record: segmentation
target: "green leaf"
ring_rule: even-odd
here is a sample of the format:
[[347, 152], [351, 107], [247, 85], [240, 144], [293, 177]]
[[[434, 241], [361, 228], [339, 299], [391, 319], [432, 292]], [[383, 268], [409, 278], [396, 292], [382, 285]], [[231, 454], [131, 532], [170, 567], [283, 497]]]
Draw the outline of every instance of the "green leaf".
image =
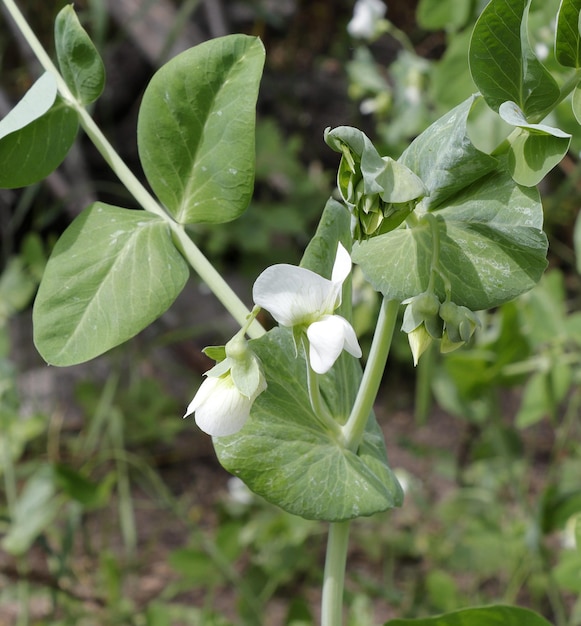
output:
[[416, 619], [394, 619], [386, 622], [385, 626], [526, 626], [552, 626], [542, 617], [530, 610], [518, 607], [497, 605], [484, 607], [468, 608], [433, 617]]
[[541, 134], [529, 131], [524, 128], [510, 138], [510, 146], [507, 156], [507, 164], [509, 172], [516, 183], [530, 188], [541, 182], [546, 175], [561, 161], [568, 150], [571, 139], [567, 137], [560, 137], [549, 134]]
[[497, 164], [496, 159], [476, 149], [469, 139], [467, 133], [467, 122], [470, 111], [477, 97], [472, 96], [438, 120], [417, 137], [401, 156], [399, 161], [418, 175], [428, 189], [428, 196], [422, 203], [425, 208], [433, 208], [455, 193], [493, 170]]
[[579, 20], [581, 8], [581, 0], [561, 0], [561, 3], [557, 19], [555, 41], [555, 56], [558, 62], [563, 66], [577, 68], [581, 67], [581, 36], [579, 26]]
[[139, 153], [145, 174], [154, 191], [179, 223], [211, 222], [218, 223], [230, 221], [241, 215], [250, 201], [254, 181], [255, 107], [265, 53], [260, 39], [243, 35], [230, 35], [203, 43], [177, 56], [155, 73], [144, 94], [139, 113], [137, 133]]
[[559, 99], [559, 88], [552, 76], [537, 59], [532, 50], [528, 39], [527, 28], [530, 0], [491, 0], [480, 16], [473, 31], [469, 54], [470, 69], [474, 81], [489, 106], [496, 111], [504, 101], [513, 101], [520, 107], [527, 117], [545, 113]]
[[[251, 490], [287, 511], [305, 518], [336, 521], [369, 515], [402, 504], [402, 491], [387, 463], [382, 432], [371, 414], [358, 454], [345, 450], [317, 420], [311, 409], [306, 384], [306, 371], [304, 359], [296, 358], [291, 333], [284, 329], [274, 329], [261, 339], [251, 342], [265, 369], [268, 387], [254, 403], [249, 421], [238, 434], [215, 439], [214, 443], [220, 463], [229, 471], [243, 480]], [[361, 377], [360, 368], [356, 360], [344, 353], [322, 382], [322, 392], [333, 415], [341, 422], [347, 417]]]
[[62, 75], [68, 87], [80, 103], [87, 104], [95, 101], [102, 93], [105, 81], [105, 70], [101, 57], [86, 31], [81, 25], [72, 5], [66, 5], [58, 14], [55, 21], [55, 43], [57, 58]]
[[57, 497], [52, 467], [48, 465], [41, 465], [37, 471], [29, 478], [16, 503], [9, 528], [0, 545], [7, 552], [13, 555], [21, 555], [25, 553], [36, 539], [53, 521], [64, 501], [62, 497]]
[[53, 74], [45, 72], [40, 78], [36, 80], [16, 106], [0, 121], [0, 139], [25, 127], [47, 113], [55, 102], [57, 97], [58, 92], [56, 80]]
[[142, 211], [129, 210], [101, 203], [95, 203], [83, 211], [66, 230], [58, 241], [48, 262], [33, 309], [34, 339], [38, 350], [48, 363], [59, 365], [71, 365], [91, 359], [131, 338], [162, 314], [172, 303], [185, 285], [189, 273], [187, 265], [173, 244], [167, 222]]
[[[488, 175], [449, 199], [447, 203], [430, 212], [436, 219], [440, 250], [440, 268], [450, 280], [452, 302], [473, 310], [486, 309], [503, 303], [532, 288], [539, 280], [546, 266], [547, 239], [542, 230], [543, 213], [538, 191], [517, 186], [506, 171]], [[433, 233], [428, 220], [420, 220], [419, 224], [411, 228], [402, 228], [354, 245], [352, 256], [374, 288], [390, 299], [404, 300], [427, 290], [432, 260]], [[445, 288], [441, 280], [436, 280], [436, 293], [443, 302], [446, 298]]]
[[15, 188], [28, 186], [43, 179], [61, 164], [73, 143], [78, 129], [78, 120], [76, 112], [69, 108], [57, 94], [54, 76], [46, 72], [38, 79], [19, 103], [0, 123], [0, 188]]

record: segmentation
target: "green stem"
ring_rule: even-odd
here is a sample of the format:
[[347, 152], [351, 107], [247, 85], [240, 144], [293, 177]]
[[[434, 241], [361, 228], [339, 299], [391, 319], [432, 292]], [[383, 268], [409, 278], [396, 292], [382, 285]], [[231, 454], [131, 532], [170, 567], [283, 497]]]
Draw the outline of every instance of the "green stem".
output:
[[[173, 232], [187, 261], [239, 324], [243, 327], [250, 312], [241, 300], [205, 257], [186, 233], [183, 225], [176, 223], [173, 219], [149, 192], [124, 162], [81, 103], [73, 95], [56, 67], [13, 0], [3, 0], [4, 4], [44, 69], [54, 75], [61, 95], [78, 114], [81, 126], [109, 166], [143, 209], [167, 221]], [[260, 323], [254, 320], [249, 329], [249, 336], [256, 339], [265, 333]]]
[[321, 615], [321, 626], [339, 626], [343, 623], [342, 614], [344, 581], [347, 555], [350, 521], [330, 523], [327, 548], [322, 594]]
[[396, 300], [388, 300], [384, 297], [381, 307], [367, 363], [359, 389], [350, 416], [342, 429], [346, 447], [354, 452], [359, 445], [380, 386], [391, 344], [400, 303]]

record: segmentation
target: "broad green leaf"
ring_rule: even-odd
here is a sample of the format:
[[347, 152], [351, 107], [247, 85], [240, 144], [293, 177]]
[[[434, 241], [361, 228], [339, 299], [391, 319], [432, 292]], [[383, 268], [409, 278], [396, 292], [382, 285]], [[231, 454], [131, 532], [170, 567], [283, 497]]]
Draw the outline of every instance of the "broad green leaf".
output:
[[45, 72], [29, 89], [18, 103], [0, 122], [0, 139], [25, 127], [48, 112], [55, 102], [58, 93], [56, 80], [53, 74]]
[[470, 70], [475, 83], [490, 107], [497, 111], [503, 102], [513, 101], [522, 109], [527, 117], [544, 113], [559, 99], [559, 88], [552, 76], [537, 59], [529, 43], [527, 29], [530, 0], [491, 0], [480, 16], [473, 31], [469, 54]]
[[0, 123], [0, 188], [16, 188], [31, 185], [43, 179], [61, 164], [73, 143], [78, 129], [78, 120], [76, 112], [66, 105], [56, 93], [56, 86], [53, 76], [46, 72], [33, 86], [19, 103]]
[[[473, 310], [486, 309], [503, 303], [532, 288], [539, 280], [546, 266], [547, 239], [542, 230], [543, 214], [538, 192], [533, 188], [518, 187], [507, 172], [496, 172], [488, 175], [460, 192], [430, 213], [436, 220], [440, 249], [440, 270], [444, 272], [450, 281], [452, 301]], [[414, 228], [402, 228], [354, 245], [352, 255], [373, 287], [390, 299], [403, 300], [426, 291], [432, 261], [433, 233], [428, 220], [424, 219]], [[443, 283], [436, 279], [436, 292], [442, 301], [446, 295]]]
[[254, 179], [255, 107], [265, 53], [260, 39], [243, 35], [230, 35], [203, 43], [177, 56], [155, 73], [144, 94], [138, 117], [138, 149], [143, 168], [150, 185], [178, 222], [187, 224], [201, 222], [221, 223], [235, 219], [246, 209], [252, 194]]
[[184, 286], [188, 276], [188, 267], [174, 245], [166, 222], [143, 211], [128, 210], [98, 202], [85, 209], [66, 230], [58, 241], [48, 262], [33, 309], [34, 338], [37, 349], [48, 363], [64, 366], [79, 363], [95, 357], [131, 338], [162, 314], [173, 302]]
[[86, 31], [81, 25], [72, 5], [67, 5], [58, 14], [55, 21], [55, 43], [57, 58], [62, 75], [68, 87], [80, 103], [88, 104], [94, 101], [101, 95], [105, 81], [105, 70], [101, 57]]
[[495, 605], [483, 607], [467, 608], [433, 617], [414, 619], [394, 619], [386, 622], [384, 626], [552, 626], [549, 622], [539, 615], [528, 609], [512, 606]]
[[515, 182], [526, 187], [532, 187], [536, 185], [561, 161], [568, 150], [571, 139], [567, 137], [560, 137], [549, 134], [536, 133], [523, 128], [510, 138], [510, 146], [507, 156], [507, 163], [508, 169]]
[[[357, 454], [344, 449], [317, 420], [311, 409], [306, 384], [306, 372], [304, 358], [296, 358], [291, 332], [284, 329], [274, 329], [261, 339], [251, 342], [265, 369], [268, 387], [254, 403], [249, 421], [238, 434], [213, 440], [221, 464], [229, 471], [243, 480], [251, 490], [289, 512], [310, 519], [336, 521], [369, 515], [402, 504], [402, 491], [387, 463], [383, 436], [372, 414]], [[342, 422], [347, 418], [351, 404], [344, 401], [348, 397], [353, 400], [361, 375], [358, 362], [344, 352], [322, 383], [322, 392], [332, 413]]]
[[558, 62], [563, 66], [577, 68], [581, 67], [581, 36], [579, 26], [579, 21], [581, 9], [581, 0], [561, 0], [557, 21], [555, 43], [555, 56]]
[[426, 208], [433, 208], [455, 193], [493, 170], [497, 164], [496, 159], [477, 150], [470, 141], [467, 135], [467, 119], [476, 97], [472, 96], [438, 120], [417, 137], [400, 158], [400, 162], [417, 174], [427, 187], [428, 193], [422, 204]]
[[21, 555], [25, 553], [36, 539], [53, 521], [64, 501], [56, 492], [52, 467], [48, 465], [42, 465], [28, 480], [17, 500], [8, 531], [0, 544], [5, 551], [13, 555]]

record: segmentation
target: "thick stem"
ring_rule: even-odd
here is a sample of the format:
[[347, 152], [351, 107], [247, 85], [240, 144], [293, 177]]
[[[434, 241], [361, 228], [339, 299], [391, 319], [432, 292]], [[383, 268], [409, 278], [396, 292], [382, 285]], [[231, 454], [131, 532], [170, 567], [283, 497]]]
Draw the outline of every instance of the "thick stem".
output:
[[330, 523], [327, 547], [326, 560], [324, 572], [321, 621], [321, 626], [340, 626], [343, 622], [342, 615], [344, 582], [350, 525], [350, 521]]
[[346, 447], [354, 452], [358, 448], [380, 386], [391, 344], [399, 307], [399, 301], [383, 298], [376, 328], [364, 374], [350, 415], [342, 430]]

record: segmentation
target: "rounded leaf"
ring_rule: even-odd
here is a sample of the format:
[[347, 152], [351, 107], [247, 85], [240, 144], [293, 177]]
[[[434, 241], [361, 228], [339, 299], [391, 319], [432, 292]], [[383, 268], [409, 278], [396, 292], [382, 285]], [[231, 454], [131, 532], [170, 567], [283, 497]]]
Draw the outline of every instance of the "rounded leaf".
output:
[[138, 120], [138, 150], [145, 174], [153, 190], [178, 222], [186, 224], [200, 222], [223, 223], [237, 218], [247, 207], [253, 190], [255, 161], [255, 107], [265, 53], [259, 38], [242, 35], [230, 35], [203, 43], [177, 56], [155, 73], [144, 94]]

